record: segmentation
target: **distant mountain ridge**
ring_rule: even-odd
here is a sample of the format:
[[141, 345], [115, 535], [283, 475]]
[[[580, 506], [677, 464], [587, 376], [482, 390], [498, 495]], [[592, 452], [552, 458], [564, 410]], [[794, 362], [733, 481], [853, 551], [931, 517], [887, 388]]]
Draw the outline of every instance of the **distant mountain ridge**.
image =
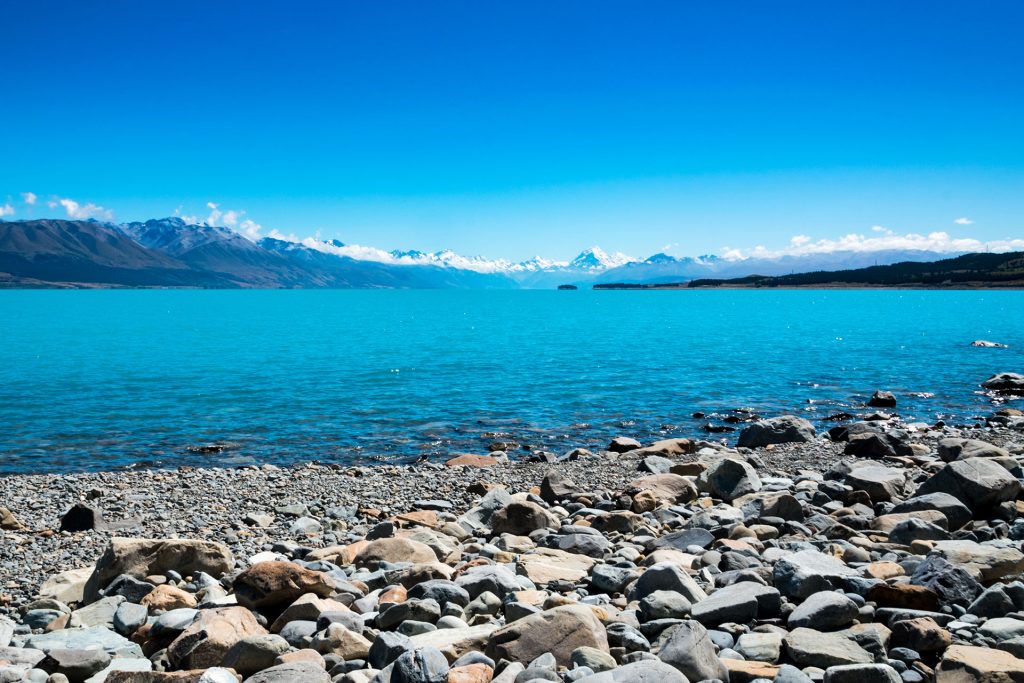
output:
[[387, 251], [309, 238], [300, 242], [268, 237], [253, 241], [230, 228], [189, 223], [177, 217], [119, 224], [88, 220], [46, 220], [0, 221], [0, 285], [258, 288], [464, 288], [487, 289], [535, 288], [552, 289], [561, 285], [588, 286], [605, 283], [657, 284], [705, 278], [731, 278], [751, 275], [776, 276], [816, 270], [834, 270], [905, 261], [927, 262], [950, 256], [934, 252], [918, 251], [837, 252], [768, 258], [729, 259], [711, 255], [679, 258], [661, 252], [641, 260], [591, 247], [569, 262], [538, 257], [520, 262], [464, 256], [450, 250], [431, 253], [413, 250]]

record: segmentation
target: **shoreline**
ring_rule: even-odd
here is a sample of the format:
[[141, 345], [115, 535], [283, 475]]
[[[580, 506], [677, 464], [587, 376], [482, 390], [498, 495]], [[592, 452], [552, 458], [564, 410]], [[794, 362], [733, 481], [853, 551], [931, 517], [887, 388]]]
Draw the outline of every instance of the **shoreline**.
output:
[[[869, 592], [881, 577], [907, 580], [897, 558], [910, 570], [932, 551], [936, 538], [961, 538], [970, 543], [1010, 537], [1007, 582], [1024, 571], [1024, 507], [977, 508], [978, 521], [956, 533], [944, 515], [929, 510], [900, 517], [910, 536], [879, 520], [945, 467], [947, 443], [979, 443], [989, 450], [982, 459], [1002, 463], [1024, 478], [1024, 414], [1003, 408], [981, 429], [915, 426], [896, 421], [844, 422], [827, 435], [793, 416], [755, 422], [749, 448], [702, 440], [668, 439], [651, 444], [619, 436], [598, 453], [579, 450], [553, 462], [502, 461], [496, 454], [459, 456], [450, 464], [348, 466], [305, 463], [287, 467], [261, 466], [13, 475], [0, 479], [4, 531], [0, 532], [0, 627], [11, 622], [13, 647], [0, 648], [0, 661], [42, 643], [75, 643], [82, 627], [104, 630], [138, 666], [197, 671], [220, 665], [251, 674], [302, 665], [304, 680], [344, 683], [378, 683], [386, 661], [359, 647], [344, 656], [328, 621], [324, 632], [300, 637], [283, 628], [277, 658], [242, 663], [225, 648], [213, 659], [194, 659], [142, 629], [132, 636], [115, 616], [126, 598], [105, 597], [87, 607], [80, 603], [85, 579], [99, 570], [119, 537], [141, 544], [203, 544], [230, 559], [233, 566], [218, 582], [203, 584], [170, 565], [135, 577], [157, 582], [161, 602], [144, 602], [151, 623], [170, 615], [190, 615], [179, 631], [207, 618], [264, 619], [246, 632], [259, 639], [297, 594], [267, 575], [276, 603], [252, 603], [241, 587], [253, 571], [300, 572], [311, 587], [326, 573], [335, 577], [320, 596], [360, 618], [342, 622], [369, 647], [387, 631], [405, 634], [395, 657], [412, 648], [440, 648], [438, 667], [469, 667], [463, 656], [490, 663], [482, 681], [506, 681], [493, 667], [503, 657], [510, 682], [545, 649], [497, 645], [497, 633], [516, 632], [518, 620], [542, 629], [553, 609], [559, 629], [584, 628], [564, 615], [585, 605], [599, 617], [584, 635], [553, 634], [555, 660], [551, 667], [610, 667], [629, 677], [646, 667], [671, 682], [670, 668], [688, 672], [672, 642], [683, 633], [710, 633], [698, 648], [706, 651], [704, 672], [742, 682], [787, 666], [813, 673], [839, 663], [818, 654], [837, 626], [812, 620], [798, 630], [797, 616], [815, 592], [786, 585], [779, 570], [794, 552], [829, 558], [832, 585], [869, 602], [842, 617], [858, 653], [873, 649], [856, 631], [881, 620], [896, 628], [889, 613], [909, 606]], [[474, 577], [494, 574], [522, 581], [515, 615], [472, 603], [447, 611], [455, 620], [418, 610], [422, 582], [469, 586], [471, 598], [480, 598]], [[762, 660], [737, 654], [738, 638], [760, 624], [812, 639]], [[782, 591], [782, 616], [734, 611], [746, 599], [725, 594], [763, 584]], [[429, 562], [406, 555], [383, 555], [385, 571], [364, 566], [359, 554], [379, 540], [429, 545]], [[949, 652], [995, 644], [983, 620], [949, 626]], [[642, 576], [666, 573], [691, 577], [670, 591], [645, 591]], [[621, 622], [643, 634], [647, 646], [623, 649], [612, 625]], [[924, 674], [943, 663], [942, 652], [926, 652], [905, 665]], [[956, 598], [944, 617], [935, 605], [920, 612], [944, 627], [964, 612]], [[490, 499], [502, 500], [480, 527], [467, 526]], [[165, 683], [156, 674], [134, 679], [111, 673], [109, 683]], [[383, 615], [390, 599], [412, 612], [397, 621]], [[890, 667], [893, 658], [857, 655], [850, 662]], [[527, 506], [499, 525], [500, 506]], [[824, 565], [811, 564], [803, 581], [816, 581]], [[767, 426], [785, 438], [765, 437]], [[25, 630], [29, 621], [50, 626]], [[596, 651], [576, 652], [581, 642]], [[71, 583], [52, 583], [58, 573]]]

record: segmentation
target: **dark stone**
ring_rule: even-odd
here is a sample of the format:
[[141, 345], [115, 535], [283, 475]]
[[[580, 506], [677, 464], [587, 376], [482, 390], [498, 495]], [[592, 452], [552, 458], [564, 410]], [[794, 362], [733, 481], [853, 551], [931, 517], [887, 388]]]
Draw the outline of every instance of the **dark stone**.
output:
[[61, 520], [60, 527], [60, 531], [75, 532], [103, 529], [105, 524], [100, 511], [83, 503], [75, 503], [64, 515]]

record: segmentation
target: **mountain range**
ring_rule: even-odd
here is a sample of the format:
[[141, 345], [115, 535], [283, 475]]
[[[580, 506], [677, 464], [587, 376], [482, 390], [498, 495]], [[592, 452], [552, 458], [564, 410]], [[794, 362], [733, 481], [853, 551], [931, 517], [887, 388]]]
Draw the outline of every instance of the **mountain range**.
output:
[[537, 258], [519, 262], [462, 256], [454, 252], [388, 251], [308, 238], [300, 242], [268, 237], [254, 241], [227, 227], [188, 223], [178, 217], [119, 224], [90, 220], [52, 220], [0, 221], [0, 286], [268, 288], [552, 288], [565, 284], [584, 286], [606, 283], [658, 284], [704, 278], [726, 279], [753, 275], [776, 276], [802, 272], [858, 268], [911, 261], [924, 263], [947, 257], [951, 254], [916, 250], [846, 251], [766, 258], [731, 259], [711, 255], [679, 258], [661, 252], [641, 260], [591, 247], [569, 262]]

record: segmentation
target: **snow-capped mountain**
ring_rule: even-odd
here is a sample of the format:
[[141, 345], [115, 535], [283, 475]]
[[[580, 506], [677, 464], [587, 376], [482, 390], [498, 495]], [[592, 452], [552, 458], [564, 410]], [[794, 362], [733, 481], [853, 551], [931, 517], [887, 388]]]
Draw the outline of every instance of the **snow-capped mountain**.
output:
[[928, 262], [955, 254], [912, 249], [888, 250], [841, 250], [779, 255], [677, 257], [661, 252], [641, 260], [593, 246], [569, 261], [535, 257], [521, 262], [460, 254], [454, 251], [389, 250], [332, 240], [308, 238], [300, 241], [271, 237], [253, 240], [227, 227], [193, 224], [176, 217], [117, 225], [95, 221], [40, 220], [0, 222], [0, 271], [29, 281], [87, 283], [138, 286], [418, 288], [528, 288], [551, 289], [567, 283], [583, 287], [607, 283], [668, 283], [703, 278], [727, 278], [850, 269], [909, 261]]

